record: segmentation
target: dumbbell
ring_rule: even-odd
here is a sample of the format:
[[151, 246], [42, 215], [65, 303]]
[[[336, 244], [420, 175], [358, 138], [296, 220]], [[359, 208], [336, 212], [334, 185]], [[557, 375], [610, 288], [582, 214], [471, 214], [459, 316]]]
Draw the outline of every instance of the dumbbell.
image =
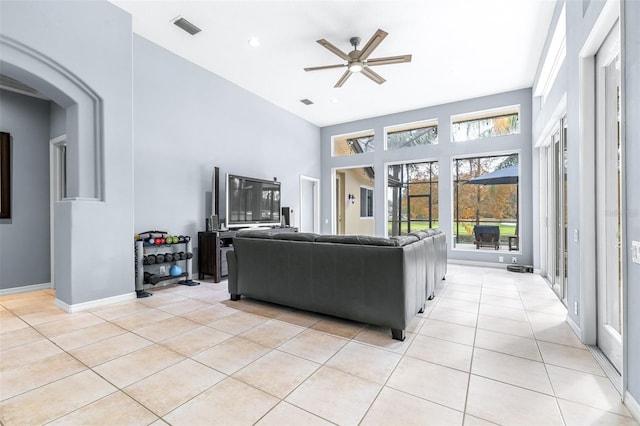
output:
[[169, 262], [174, 261], [174, 255], [170, 253], [165, 253], [164, 256], [164, 260], [165, 262]]
[[162, 263], [166, 260], [165, 259], [163, 254], [157, 254], [156, 257], [156, 263]]
[[144, 256], [142, 262], [143, 265], [147, 265], [149, 264], [148, 261], [148, 257], [146, 256]]
[[180, 243], [184, 243], [185, 241], [184, 237], [185, 238], [183, 235], [180, 235], [178, 238], [178, 242]]
[[[175, 255], [178, 256], [178, 260], [184, 260], [185, 258], [185, 254], [184, 252], [180, 252]], [[175, 259], [175, 256], [174, 257]]]
[[148, 265], [151, 265], [156, 263], [156, 256], [152, 254], [145, 257], [146, 260]]
[[186, 255], [186, 259], [191, 259], [193, 257], [193, 253], [189, 252], [187, 252]]
[[149, 273], [150, 272], [144, 272], [144, 281], [153, 285], [155, 285], [160, 281], [160, 277], [158, 275]]

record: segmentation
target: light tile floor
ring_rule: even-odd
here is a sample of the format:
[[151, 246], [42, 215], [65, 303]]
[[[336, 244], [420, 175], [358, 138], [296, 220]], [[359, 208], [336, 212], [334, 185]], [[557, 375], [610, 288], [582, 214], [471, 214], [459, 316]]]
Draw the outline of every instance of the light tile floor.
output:
[[165, 425], [330, 425], [490, 425], [637, 425], [620, 401], [620, 397], [597, 363], [565, 322], [565, 309], [539, 275], [511, 273], [497, 269], [450, 265], [447, 280], [438, 284], [435, 300], [428, 302], [426, 312], [415, 317], [404, 342], [392, 340], [388, 329], [352, 322], [245, 299], [238, 302], [229, 301], [225, 283], [202, 282], [198, 287], [175, 286], [157, 290], [152, 297], [104, 307], [68, 315], [53, 307], [54, 291], [41, 291], [0, 297], [0, 420], [3, 425]]

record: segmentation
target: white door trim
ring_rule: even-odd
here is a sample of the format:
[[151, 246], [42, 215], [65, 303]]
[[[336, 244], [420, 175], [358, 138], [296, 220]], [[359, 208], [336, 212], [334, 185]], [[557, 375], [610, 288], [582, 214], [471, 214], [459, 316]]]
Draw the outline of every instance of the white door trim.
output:
[[302, 220], [304, 207], [302, 206], [304, 181], [311, 182], [313, 185], [313, 233], [320, 233], [320, 179], [304, 175], [300, 175], [300, 209], [299, 207], [300, 215], [300, 220]]
[[597, 333], [596, 278], [596, 218], [595, 211], [596, 195], [594, 190], [595, 160], [595, 120], [596, 114], [595, 87], [595, 56], [618, 19], [620, 10], [620, 0], [610, 0], [605, 3], [601, 12], [579, 54], [579, 118], [578, 122], [580, 143], [578, 150], [578, 174], [580, 199], [579, 206], [580, 213], [578, 226], [571, 230], [574, 237], [573, 245], [577, 244], [579, 252], [579, 280], [580, 290], [578, 312], [582, 343], [595, 346]]
[[63, 134], [49, 141], [50, 185], [50, 276], [51, 288], [56, 289], [55, 274], [55, 203], [60, 200], [61, 196], [60, 192], [62, 187], [60, 172], [59, 168], [60, 162], [60, 152], [59, 147], [66, 144], [67, 139], [67, 135]]

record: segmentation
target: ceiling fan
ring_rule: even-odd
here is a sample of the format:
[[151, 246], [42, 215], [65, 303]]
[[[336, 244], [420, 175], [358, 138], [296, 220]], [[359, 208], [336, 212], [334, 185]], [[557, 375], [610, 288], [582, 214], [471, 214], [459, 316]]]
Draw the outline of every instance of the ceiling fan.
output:
[[342, 86], [353, 73], [360, 73], [378, 84], [383, 84], [386, 80], [374, 71], [370, 69], [370, 67], [382, 65], [411, 62], [412, 55], [406, 55], [369, 59], [368, 58], [374, 50], [384, 39], [389, 34], [379, 28], [361, 50], [356, 49], [361, 40], [359, 37], [353, 37], [349, 40], [354, 49], [347, 54], [326, 40], [325, 39], [317, 40], [317, 42], [347, 62], [346, 64], [341, 64], [304, 68], [305, 71], [312, 71], [347, 67], [346, 71], [340, 78], [334, 87], [338, 88]]

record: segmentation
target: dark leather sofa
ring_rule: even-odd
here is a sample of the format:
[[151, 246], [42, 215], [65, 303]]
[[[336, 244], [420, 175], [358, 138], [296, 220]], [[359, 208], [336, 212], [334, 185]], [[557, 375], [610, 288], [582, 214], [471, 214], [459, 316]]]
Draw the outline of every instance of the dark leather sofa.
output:
[[[364, 236], [321, 235], [309, 233], [278, 233], [262, 230], [244, 230], [238, 232], [233, 243], [233, 250], [226, 253], [229, 269], [228, 286], [232, 301], [244, 296], [310, 311], [391, 328], [393, 339], [404, 340], [406, 327], [416, 314], [424, 309], [425, 299], [433, 297], [436, 278], [442, 279], [446, 269], [446, 245], [443, 232], [435, 230], [398, 237], [387, 238]], [[444, 266], [440, 264], [444, 252]]]

